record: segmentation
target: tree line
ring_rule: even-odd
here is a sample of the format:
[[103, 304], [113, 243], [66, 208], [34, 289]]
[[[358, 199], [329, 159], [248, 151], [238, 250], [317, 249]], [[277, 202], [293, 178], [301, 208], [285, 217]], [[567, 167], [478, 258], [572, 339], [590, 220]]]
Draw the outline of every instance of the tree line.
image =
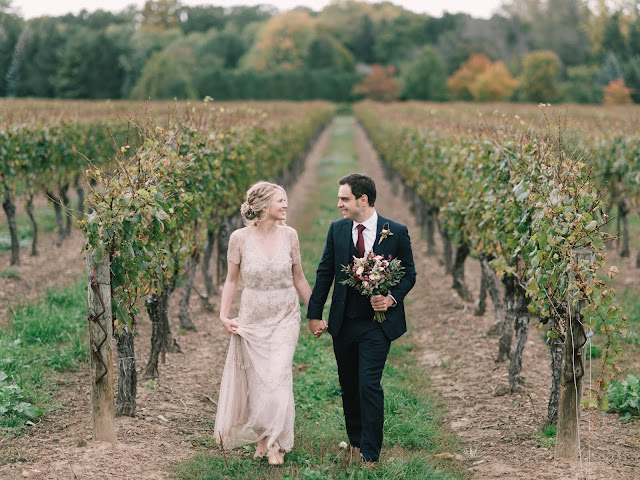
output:
[[342, 102], [364, 97], [390, 99], [619, 103], [640, 102], [640, 17], [637, 2], [616, 3], [615, 10], [604, 1], [595, 3], [582, 0], [511, 0], [489, 19], [478, 19], [466, 14], [443, 14], [440, 18], [416, 13], [388, 2], [372, 4], [350, 0], [337, 1], [318, 11], [302, 7], [283, 13], [265, 5], [228, 7], [208, 5], [184, 6], [177, 0], [148, 0], [140, 11], [133, 6], [116, 13], [101, 10], [25, 20], [13, 8], [10, 0], [0, 0], [0, 94], [7, 97], [145, 99], [195, 98], [234, 99], [325, 99]]

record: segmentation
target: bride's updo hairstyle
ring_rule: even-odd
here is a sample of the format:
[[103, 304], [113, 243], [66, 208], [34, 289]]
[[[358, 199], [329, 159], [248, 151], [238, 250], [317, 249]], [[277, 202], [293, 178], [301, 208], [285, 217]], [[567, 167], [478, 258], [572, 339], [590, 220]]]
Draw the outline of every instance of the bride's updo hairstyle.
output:
[[[241, 206], [241, 215], [246, 226], [252, 226], [265, 218], [267, 214], [267, 210], [272, 201], [274, 196], [278, 191], [282, 191], [287, 199], [286, 191], [279, 185], [264, 181], [255, 184], [247, 191], [246, 200]], [[277, 224], [284, 224], [284, 221], [278, 221]]]

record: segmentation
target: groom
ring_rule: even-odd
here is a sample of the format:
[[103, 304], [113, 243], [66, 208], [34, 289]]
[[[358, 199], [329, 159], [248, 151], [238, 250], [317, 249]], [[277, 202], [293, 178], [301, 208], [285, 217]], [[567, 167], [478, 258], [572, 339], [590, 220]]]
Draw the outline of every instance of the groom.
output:
[[[339, 179], [338, 204], [344, 219], [333, 222], [330, 226], [322, 258], [317, 270], [316, 281], [308, 306], [309, 330], [318, 338], [327, 328], [333, 339], [333, 348], [337, 363], [347, 432], [352, 449], [362, 454], [363, 461], [372, 466], [378, 461], [383, 438], [384, 394], [380, 381], [391, 342], [406, 332], [406, 325], [403, 300], [415, 283], [416, 274], [407, 227], [379, 215], [375, 210], [376, 190], [374, 181], [366, 175], [352, 174]], [[353, 288], [340, 284], [347, 277], [341, 267], [352, 262], [354, 256], [361, 257], [372, 251], [376, 254], [399, 259], [404, 267], [404, 276], [398, 285], [392, 288], [387, 296], [364, 297]], [[328, 324], [322, 318], [322, 313], [332, 282], [334, 286]], [[374, 321], [374, 311], [385, 312], [386, 319], [381, 323]]]

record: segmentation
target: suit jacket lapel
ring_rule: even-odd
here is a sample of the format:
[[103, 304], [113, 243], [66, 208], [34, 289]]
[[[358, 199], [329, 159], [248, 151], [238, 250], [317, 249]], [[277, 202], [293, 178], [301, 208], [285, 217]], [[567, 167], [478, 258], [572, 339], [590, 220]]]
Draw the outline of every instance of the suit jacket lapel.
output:
[[344, 248], [343, 252], [341, 265], [349, 265], [351, 262], [351, 257], [350, 253], [351, 249], [351, 244], [353, 243], [352, 232], [352, 227], [353, 223], [350, 221], [343, 223], [342, 231], [340, 235], [343, 240], [343, 244]]

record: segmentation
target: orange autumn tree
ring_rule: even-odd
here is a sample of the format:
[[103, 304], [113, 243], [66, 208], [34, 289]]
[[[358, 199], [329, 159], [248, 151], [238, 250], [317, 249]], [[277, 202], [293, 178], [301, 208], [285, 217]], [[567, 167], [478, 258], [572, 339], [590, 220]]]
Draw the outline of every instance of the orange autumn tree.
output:
[[470, 56], [451, 77], [448, 77], [447, 84], [452, 93], [458, 98], [465, 100], [469, 100], [473, 98], [470, 88], [478, 76], [483, 73], [491, 66], [492, 62], [485, 54], [475, 53]]
[[503, 101], [508, 100], [519, 85], [519, 81], [513, 77], [501, 60], [492, 64], [475, 78], [468, 88], [474, 100], [479, 101]]
[[401, 85], [391, 77], [395, 74], [395, 69], [392, 65], [387, 67], [377, 64], [372, 64], [370, 74], [359, 83], [355, 85], [352, 93], [355, 95], [362, 95], [367, 98], [378, 101], [387, 102], [393, 101], [399, 98], [399, 93], [401, 89]]
[[632, 104], [632, 100], [631, 95], [634, 90], [630, 88], [626, 87], [624, 80], [622, 78], [618, 78], [611, 81], [608, 85], [604, 87], [604, 104], [609, 105]]

